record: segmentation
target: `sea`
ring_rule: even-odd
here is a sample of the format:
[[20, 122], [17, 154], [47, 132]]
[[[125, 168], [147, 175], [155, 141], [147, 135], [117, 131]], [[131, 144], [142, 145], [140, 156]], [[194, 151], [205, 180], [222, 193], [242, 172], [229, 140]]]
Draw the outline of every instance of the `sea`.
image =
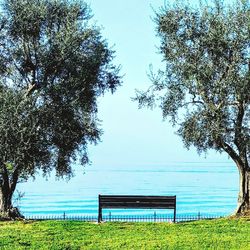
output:
[[[40, 173], [35, 179], [31, 179], [27, 182], [18, 184], [14, 202], [25, 216], [59, 216], [64, 214], [71, 216], [97, 216], [98, 206], [98, 194], [133, 195], [177, 195], [177, 216], [198, 214], [213, 216], [222, 216], [232, 214], [237, 205], [238, 185], [238, 173], [236, 168], [232, 163], [224, 162], [173, 162], [168, 164], [158, 165], [120, 167], [104, 167], [88, 166], [83, 169], [74, 166], [75, 176], [69, 180], [56, 179], [52, 172], [50, 177], [44, 178]], [[156, 212], [161, 214], [170, 213], [170, 211], [143, 209], [112, 209], [112, 215], [149, 215]], [[108, 214], [110, 211], [106, 208], [103, 212]]]

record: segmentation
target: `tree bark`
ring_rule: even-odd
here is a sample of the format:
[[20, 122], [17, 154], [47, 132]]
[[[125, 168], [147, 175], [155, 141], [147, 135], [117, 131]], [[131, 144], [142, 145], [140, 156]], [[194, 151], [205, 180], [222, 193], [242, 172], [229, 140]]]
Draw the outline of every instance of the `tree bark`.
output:
[[1, 187], [0, 190], [0, 211], [4, 213], [9, 214], [9, 212], [12, 208], [12, 196], [13, 194], [10, 189], [5, 187]]
[[2, 214], [2, 219], [16, 218], [20, 218], [23, 217], [20, 213], [18, 209], [19, 208], [14, 208], [12, 204], [12, 199], [16, 186], [18, 178], [18, 174], [17, 170], [15, 171], [14, 172], [10, 179], [10, 177], [5, 167], [3, 167], [2, 176], [1, 175], [0, 195], [0, 211]]
[[250, 214], [250, 169], [248, 159], [246, 153], [246, 148], [242, 149], [240, 144], [235, 146], [237, 146], [239, 151], [240, 151], [238, 155], [233, 148], [228, 144], [224, 142], [221, 139], [220, 144], [221, 148], [227, 153], [236, 164], [239, 171], [239, 186], [238, 203], [237, 208], [235, 212], [236, 215], [241, 215]]
[[238, 199], [238, 205], [236, 211], [236, 215], [239, 215], [250, 214], [250, 170], [242, 169], [240, 169], [239, 172], [239, 183], [240, 185]]

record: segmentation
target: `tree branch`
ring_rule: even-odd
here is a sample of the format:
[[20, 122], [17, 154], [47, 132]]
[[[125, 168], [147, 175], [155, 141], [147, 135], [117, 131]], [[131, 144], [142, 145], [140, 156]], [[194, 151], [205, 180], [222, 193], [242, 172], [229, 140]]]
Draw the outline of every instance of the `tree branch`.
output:
[[225, 142], [221, 140], [220, 142], [220, 146], [223, 148], [226, 153], [228, 153], [228, 154], [236, 164], [240, 171], [244, 170], [244, 165], [245, 167], [244, 163], [240, 157], [230, 145]]
[[236, 121], [235, 128], [234, 142], [239, 152], [239, 154], [241, 157], [245, 157], [246, 149], [244, 143], [242, 143], [244, 139], [242, 137], [242, 126], [244, 114], [245, 110], [244, 111], [243, 101], [240, 101], [238, 107], [238, 112]]
[[10, 188], [11, 194], [13, 194], [15, 190], [19, 175], [19, 170], [21, 169], [17, 166], [12, 174], [12, 180], [10, 184]]
[[4, 190], [7, 190], [8, 193], [10, 187], [9, 182], [9, 178], [7, 169], [4, 163], [3, 162], [2, 167], [3, 171], [2, 171], [1, 175], [2, 173], [2, 184], [0, 188]]

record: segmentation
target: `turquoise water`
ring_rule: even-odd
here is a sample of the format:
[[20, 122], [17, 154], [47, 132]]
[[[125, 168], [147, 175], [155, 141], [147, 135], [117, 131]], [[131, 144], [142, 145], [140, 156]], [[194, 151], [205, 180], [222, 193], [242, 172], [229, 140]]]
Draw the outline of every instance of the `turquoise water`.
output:
[[[237, 202], [238, 184], [238, 173], [236, 168], [233, 164], [225, 163], [171, 163], [164, 166], [141, 166], [124, 168], [110, 168], [106, 167], [100, 168], [92, 166], [86, 168], [84, 175], [82, 170], [76, 170], [75, 177], [67, 182], [62, 180], [56, 181], [54, 177], [50, 177], [47, 181], [41, 177], [37, 177], [34, 182], [31, 180], [26, 183], [20, 183], [17, 189], [25, 194], [18, 205], [25, 216], [46, 215], [61, 215], [65, 212], [68, 215], [97, 215], [98, 194], [121, 194], [162, 195], [177, 195], [177, 215], [201, 214], [218, 215], [223, 215], [232, 213], [236, 207]], [[112, 215], [128, 215], [151, 214], [156, 210], [112, 210]], [[156, 212], [165, 214], [165, 211], [160, 210]], [[104, 214], [110, 212], [105, 209]]]

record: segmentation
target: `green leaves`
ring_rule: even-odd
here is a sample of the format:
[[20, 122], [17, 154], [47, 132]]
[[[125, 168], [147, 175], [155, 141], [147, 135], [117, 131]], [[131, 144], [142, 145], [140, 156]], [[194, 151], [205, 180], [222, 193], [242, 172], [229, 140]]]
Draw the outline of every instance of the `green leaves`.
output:
[[203, 3], [198, 8], [180, 3], [164, 7], [156, 14], [157, 34], [161, 40], [160, 51], [166, 64], [164, 74], [160, 73], [160, 79], [156, 74], [152, 81], [152, 86], [145, 92], [138, 92], [137, 97], [140, 106], [147, 105], [153, 107], [156, 102], [162, 110], [164, 118], [170, 118], [174, 126], [179, 125], [178, 133], [183, 139], [184, 143], [187, 147], [194, 145], [200, 152], [212, 148], [221, 151], [223, 142], [232, 148], [236, 153], [249, 161], [250, 154], [247, 143], [235, 143], [236, 141], [247, 142], [250, 137], [250, 118], [249, 114], [250, 108], [249, 87], [250, 89], [249, 72], [250, 59], [249, 55], [250, 47], [250, 5], [248, 1], [236, 1], [230, 5], [224, 5], [222, 1], [213, 1], [210, 5]]
[[34, 175], [37, 169], [42, 169], [45, 174], [55, 169], [58, 176], [72, 176], [71, 162], [80, 159], [79, 163], [83, 165], [88, 164], [87, 149], [87, 143], [98, 143], [101, 133], [97, 116], [97, 98], [107, 91], [114, 91], [120, 84], [119, 69], [112, 62], [114, 52], [110, 50], [107, 43], [102, 37], [98, 27], [89, 25], [89, 20], [91, 16], [91, 11], [85, 2], [77, 1], [55, 0], [51, 1], [43, 0], [28, 1], [24, 0], [5, 0], [3, 14], [0, 18], [0, 23], [2, 28], [0, 38], [0, 52], [1, 56], [0, 65], [0, 158], [12, 164], [18, 171], [19, 177], [24, 179]]

